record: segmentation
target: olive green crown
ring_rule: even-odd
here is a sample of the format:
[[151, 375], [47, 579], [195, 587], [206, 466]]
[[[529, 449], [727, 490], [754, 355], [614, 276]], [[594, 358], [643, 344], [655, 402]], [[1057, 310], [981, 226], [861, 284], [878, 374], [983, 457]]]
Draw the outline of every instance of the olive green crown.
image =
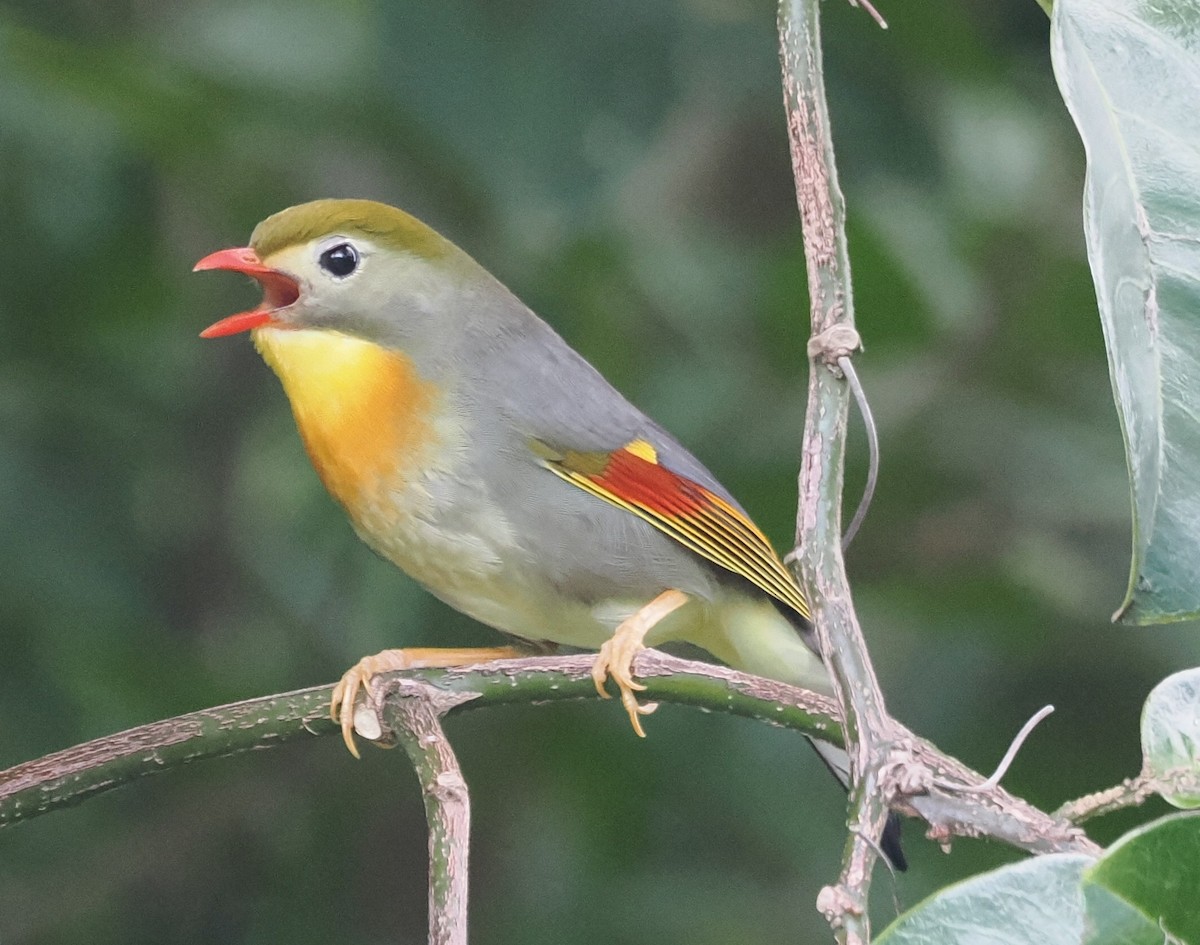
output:
[[379, 202], [359, 199], [322, 199], [290, 207], [265, 219], [254, 229], [250, 244], [262, 260], [284, 249], [330, 235], [361, 236], [383, 245], [429, 259], [437, 259], [455, 251], [454, 245], [428, 226], [404, 211]]

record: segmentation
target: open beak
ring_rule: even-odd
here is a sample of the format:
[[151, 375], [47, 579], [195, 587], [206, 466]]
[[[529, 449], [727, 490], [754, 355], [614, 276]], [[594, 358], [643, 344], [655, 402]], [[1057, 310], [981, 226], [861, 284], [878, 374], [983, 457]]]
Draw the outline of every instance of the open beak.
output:
[[277, 311], [291, 305], [299, 298], [300, 290], [298, 283], [292, 276], [264, 265], [252, 247], [222, 249], [203, 258], [194, 266], [193, 271], [224, 270], [242, 273], [256, 279], [263, 287], [263, 300], [256, 308], [223, 318], [200, 333], [202, 338], [215, 338], [234, 334], [271, 324]]

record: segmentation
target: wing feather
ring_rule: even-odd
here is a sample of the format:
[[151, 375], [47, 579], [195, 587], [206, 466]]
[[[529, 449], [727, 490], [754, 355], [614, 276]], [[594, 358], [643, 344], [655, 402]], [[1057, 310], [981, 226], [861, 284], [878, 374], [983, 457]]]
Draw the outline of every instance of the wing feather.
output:
[[664, 467], [658, 461], [657, 451], [646, 440], [635, 440], [612, 452], [559, 451], [539, 441], [532, 446], [547, 468], [566, 481], [603, 500], [633, 513], [704, 559], [742, 577], [807, 619], [811, 619], [809, 607], [797, 583], [763, 534], [738, 508], [703, 486]]

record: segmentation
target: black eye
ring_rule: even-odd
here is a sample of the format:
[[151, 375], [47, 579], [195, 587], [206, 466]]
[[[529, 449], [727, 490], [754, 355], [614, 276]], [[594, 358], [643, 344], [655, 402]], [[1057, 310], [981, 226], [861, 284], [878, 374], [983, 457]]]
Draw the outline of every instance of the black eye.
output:
[[322, 269], [334, 276], [341, 278], [349, 275], [354, 272], [358, 265], [360, 257], [356, 249], [349, 243], [341, 243], [323, 252], [318, 260]]

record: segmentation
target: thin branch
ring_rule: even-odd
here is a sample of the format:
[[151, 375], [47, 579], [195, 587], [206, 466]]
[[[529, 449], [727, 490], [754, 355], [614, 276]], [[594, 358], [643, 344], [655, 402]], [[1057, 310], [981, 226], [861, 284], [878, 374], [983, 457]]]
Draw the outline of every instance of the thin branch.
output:
[[[798, 207], [802, 220], [810, 302], [812, 363], [800, 474], [796, 545], [803, 584], [810, 592], [816, 631], [845, 720], [846, 739], [852, 775], [850, 835], [837, 888], [824, 890], [819, 904], [840, 942], [861, 945], [869, 940], [868, 900], [870, 876], [896, 784], [882, 781], [894, 731], [857, 622], [842, 558], [840, 525], [848, 403], [847, 385], [831, 368], [860, 347], [854, 324], [843, 198], [838, 184], [823, 78], [818, 0], [780, 0], [778, 22], [785, 103]], [[908, 760], [896, 760], [893, 771], [909, 771]]]
[[930, 824], [929, 836], [946, 846], [954, 836], [989, 836], [1037, 853], [1070, 848], [1094, 853], [1098, 848], [1064, 818], [1049, 818], [1019, 801], [1014, 807], [1009, 794], [952, 759], [934, 751], [888, 715], [854, 611], [841, 553], [840, 522], [848, 397], [845, 366], [861, 342], [855, 329], [844, 223], [844, 201], [837, 182], [821, 64], [818, 0], [780, 0], [779, 27], [784, 93], [798, 205], [801, 213], [811, 306], [810, 376], [800, 476], [795, 560], [811, 600], [817, 637], [842, 711], [852, 778], [848, 840], [838, 884], [822, 891], [818, 904], [843, 944], [864, 945], [870, 937], [867, 909], [869, 884], [889, 806], [922, 815]]
[[107, 736], [0, 771], [0, 828], [64, 807], [73, 806], [93, 796], [142, 777], [198, 761], [276, 745], [311, 736], [328, 734], [336, 729], [327, 712], [331, 687], [318, 687], [207, 709]]
[[966, 786], [934, 782], [936, 786], [964, 792], [980, 792], [990, 790], [999, 785], [1025, 741], [1037, 725], [1055, 710], [1052, 705], [1046, 705], [1026, 721], [1012, 741], [992, 775], [978, 785]]
[[1076, 824], [1093, 817], [1115, 812], [1127, 807], [1140, 805], [1156, 792], [1154, 787], [1144, 773], [1132, 779], [1127, 779], [1120, 784], [1106, 790], [1090, 794], [1064, 804], [1055, 812], [1055, 816]]
[[865, 10], [872, 18], [881, 29], [888, 29], [888, 24], [884, 18], [869, 0], [849, 0], [851, 7], [859, 7]]
[[1144, 803], [1151, 796], [1157, 794], [1169, 799], [1176, 797], [1193, 798], [1200, 794], [1200, 778], [1193, 765], [1184, 765], [1158, 774], [1146, 768], [1135, 777], [1107, 790], [1090, 794], [1062, 805], [1053, 815], [1069, 822], [1078, 824], [1087, 819]]
[[[323, 686], [207, 709], [107, 736], [0, 771], [0, 828], [75, 804], [128, 782], [198, 761], [341, 732], [327, 713], [332, 686]], [[717, 666], [677, 658], [655, 651], [641, 653], [635, 665], [650, 698], [726, 712], [794, 729], [841, 744], [840, 722], [830, 700], [822, 696]], [[592, 655], [505, 660], [452, 670], [414, 670], [405, 675], [434, 683], [445, 692], [467, 697], [457, 708], [518, 703], [535, 703], [598, 698], [591, 675]]]
[[429, 882], [428, 887], [428, 945], [467, 945], [468, 912], [470, 807], [468, 788], [452, 748], [439, 721], [450, 710], [476, 697], [470, 693], [448, 693], [431, 681], [392, 675], [372, 680], [368, 700], [372, 705], [387, 705], [389, 727], [409, 756], [421, 786], [428, 827]]
[[[340, 729], [327, 717], [331, 685], [205, 710], [92, 741], [0, 772], [0, 828], [83, 800], [150, 774], [173, 770], [193, 761], [279, 745], [309, 737], [340, 736]], [[838, 744], [842, 743], [839, 713], [833, 701], [816, 693], [720, 667], [648, 650], [639, 654], [634, 667], [651, 698], [751, 718]], [[395, 680], [417, 680], [439, 693], [437, 707], [452, 714], [463, 710], [506, 704], [598, 699], [591, 677], [592, 654], [564, 657], [534, 657], [445, 670], [413, 670], [373, 680], [371, 693], [386, 744], [398, 739], [393, 703], [405, 698], [405, 690]], [[988, 835], [1030, 852], [1094, 852], [1097, 848], [1069, 823], [1057, 820], [999, 788], [980, 794], [961, 794], [933, 789], [925, 796], [908, 797], [903, 807], [929, 820], [934, 839], [945, 840], [956, 835]], [[899, 767], [890, 775], [902, 779], [907, 763], [950, 783], [975, 784], [983, 777], [906, 730], [900, 729], [908, 756], [896, 758]]]

